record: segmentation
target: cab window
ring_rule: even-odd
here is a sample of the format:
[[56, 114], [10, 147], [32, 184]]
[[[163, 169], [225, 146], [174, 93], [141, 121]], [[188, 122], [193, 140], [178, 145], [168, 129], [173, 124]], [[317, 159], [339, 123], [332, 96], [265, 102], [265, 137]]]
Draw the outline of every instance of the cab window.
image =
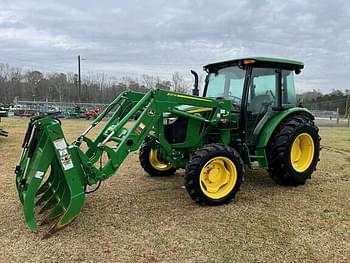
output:
[[264, 114], [267, 111], [268, 107], [276, 106], [277, 102], [276, 98], [277, 82], [277, 74], [275, 69], [269, 68], [253, 68], [252, 73], [251, 83], [249, 91], [248, 104], [248, 112]]
[[294, 72], [289, 70], [282, 70], [282, 106], [289, 107], [287, 106], [294, 107], [297, 105], [296, 98], [294, 83]]
[[208, 74], [207, 81], [208, 81], [206, 93], [206, 97], [224, 98], [225, 99], [232, 100], [233, 103], [239, 107], [240, 107], [243, 90], [245, 75], [245, 71], [237, 66], [231, 66], [233, 67], [228, 67], [220, 69], [216, 72], [212, 72]]

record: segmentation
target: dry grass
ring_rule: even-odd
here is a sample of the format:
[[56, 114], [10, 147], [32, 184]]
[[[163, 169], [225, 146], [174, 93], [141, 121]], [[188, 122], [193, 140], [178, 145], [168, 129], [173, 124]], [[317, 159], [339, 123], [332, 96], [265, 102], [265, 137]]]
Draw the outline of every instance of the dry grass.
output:
[[[0, 184], [0, 262], [250, 262], [348, 262], [350, 257], [350, 178], [349, 174], [350, 162], [350, 128], [321, 128], [322, 144], [331, 147], [323, 150], [317, 172], [305, 186], [294, 188], [277, 187], [266, 173], [249, 173], [234, 201], [228, 205], [217, 207], [201, 207], [193, 203], [183, 188], [183, 171], [179, 171], [175, 176], [164, 178], [152, 178], [146, 175], [139, 165], [137, 152], [131, 155], [114, 177], [104, 182], [98, 192], [88, 196], [85, 206], [79, 218], [70, 226], [48, 240], [42, 241], [41, 237], [47, 228], [42, 229], [37, 233], [31, 233], [25, 226], [21, 208], [15, 188], [13, 171], [20, 151], [20, 146], [26, 127], [27, 120], [3, 118], [2, 124], [10, 133], [9, 138], [0, 138], [1, 167]], [[85, 121], [76, 121], [68, 120], [63, 122], [67, 137], [70, 142], [89, 124]]]

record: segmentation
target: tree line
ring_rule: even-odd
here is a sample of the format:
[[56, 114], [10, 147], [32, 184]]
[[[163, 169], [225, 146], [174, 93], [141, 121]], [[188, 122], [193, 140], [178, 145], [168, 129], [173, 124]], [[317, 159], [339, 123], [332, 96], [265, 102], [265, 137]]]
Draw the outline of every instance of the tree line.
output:
[[312, 90], [314, 91], [305, 92], [299, 95], [298, 94], [298, 99], [302, 104], [302, 105], [311, 110], [335, 111], [339, 108], [339, 115], [348, 115], [350, 106], [349, 90], [345, 90], [345, 92], [338, 90], [332, 90], [329, 94], [324, 94], [321, 92], [316, 90]]
[[144, 92], [150, 89], [160, 89], [171, 90], [185, 93], [189, 91], [190, 86], [178, 72], [173, 73], [171, 80], [163, 80], [156, 76], [144, 75], [139, 79], [134, 79], [126, 77], [118, 80], [108, 78], [106, 74], [102, 73], [83, 75], [80, 88], [78, 84], [78, 75], [74, 73], [48, 73], [46, 74], [36, 70], [32, 71], [24, 71], [18, 67], [12, 67], [8, 64], [4, 63], [0, 63], [0, 104], [11, 104], [16, 97], [19, 100], [41, 101], [72, 102], [85, 102], [108, 103], [112, 101], [117, 95], [124, 91], [129, 90]]
[[[109, 78], [104, 73], [88, 74], [83, 76], [80, 91], [79, 93], [78, 75], [74, 73], [43, 73], [37, 70], [31, 71], [24, 71], [18, 67], [12, 67], [8, 64], [4, 63], [0, 63], [0, 104], [11, 104], [17, 96], [18, 100], [42, 101], [71, 102], [75, 103], [82, 102], [110, 103], [118, 94], [124, 91], [129, 90], [144, 92], [150, 89], [162, 89], [188, 93], [192, 84], [185, 81], [184, 77], [177, 72], [173, 73], [170, 80], [163, 80], [156, 76], [144, 75], [139, 79], [134, 79], [125, 77], [121, 79], [117, 80]], [[328, 94], [324, 94], [317, 90], [313, 90], [297, 95], [299, 100], [306, 107], [312, 110], [325, 110], [336, 111], [339, 107], [339, 112], [342, 116], [349, 112], [350, 104], [348, 95], [350, 91], [346, 91], [334, 90]]]

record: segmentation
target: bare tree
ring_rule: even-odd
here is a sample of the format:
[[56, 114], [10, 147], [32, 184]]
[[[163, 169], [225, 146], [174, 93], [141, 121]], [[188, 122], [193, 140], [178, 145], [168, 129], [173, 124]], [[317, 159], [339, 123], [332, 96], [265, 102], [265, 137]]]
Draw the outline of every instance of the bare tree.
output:
[[142, 75], [143, 82], [145, 87], [148, 89], [154, 89], [156, 85], [156, 81], [154, 77], [149, 75], [143, 74], [145, 75]]
[[179, 74], [179, 72], [174, 72], [172, 75], [173, 87], [175, 92], [187, 93], [189, 89], [189, 88], [182, 75]]
[[27, 80], [30, 88], [31, 90], [31, 95], [33, 100], [35, 101], [37, 97], [40, 97], [41, 93], [40, 95], [39, 84], [40, 82], [43, 78], [43, 74], [39, 71], [29, 71], [31, 72], [27, 72], [26, 77]]
[[[42, 72], [34, 70], [35, 71], [22, 72], [21, 68], [12, 68], [9, 64], [0, 64], [0, 103], [10, 104], [16, 96], [20, 100], [42, 100], [72, 102], [78, 102], [78, 89], [77, 74], [73, 73], [59, 73], [43, 74]], [[159, 89], [168, 90], [173, 89], [180, 92], [187, 92], [188, 86], [186, 82], [179, 73], [174, 73], [172, 80], [162, 80], [159, 76], [143, 75], [140, 80], [128, 77], [124, 77], [120, 79], [110, 78], [104, 73], [90, 73], [83, 76], [82, 85], [81, 102], [95, 102], [108, 103], [114, 99], [117, 95], [124, 91], [131, 90], [141, 92], [145, 92], [150, 89]]]

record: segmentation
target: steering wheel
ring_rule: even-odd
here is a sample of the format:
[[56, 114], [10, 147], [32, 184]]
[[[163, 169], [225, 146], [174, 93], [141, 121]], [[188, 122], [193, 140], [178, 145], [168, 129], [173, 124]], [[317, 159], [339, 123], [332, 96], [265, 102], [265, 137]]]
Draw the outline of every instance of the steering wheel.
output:
[[[233, 106], [239, 110], [240, 110], [241, 103], [242, 99], [240, 97], [232, 95], [228, 95], [229, 98], [233, 100], [232, 101]], [[217, 96], [217, 100], [218, 98], [223, 99], [225, 98], [223, 93], [222, 96]]]
[[231, 95], [228, 96], [231, 98], [232, 98], [232, 104], [235, 109], [236, 110], [240, 111], [241, 105], [241, 101], [243, 100], [239, 97]]
[[237, 96], [230, 95], [228, 96], [238, 101], [239, 102], [243, 101], [242, 100], [241, 98]]

